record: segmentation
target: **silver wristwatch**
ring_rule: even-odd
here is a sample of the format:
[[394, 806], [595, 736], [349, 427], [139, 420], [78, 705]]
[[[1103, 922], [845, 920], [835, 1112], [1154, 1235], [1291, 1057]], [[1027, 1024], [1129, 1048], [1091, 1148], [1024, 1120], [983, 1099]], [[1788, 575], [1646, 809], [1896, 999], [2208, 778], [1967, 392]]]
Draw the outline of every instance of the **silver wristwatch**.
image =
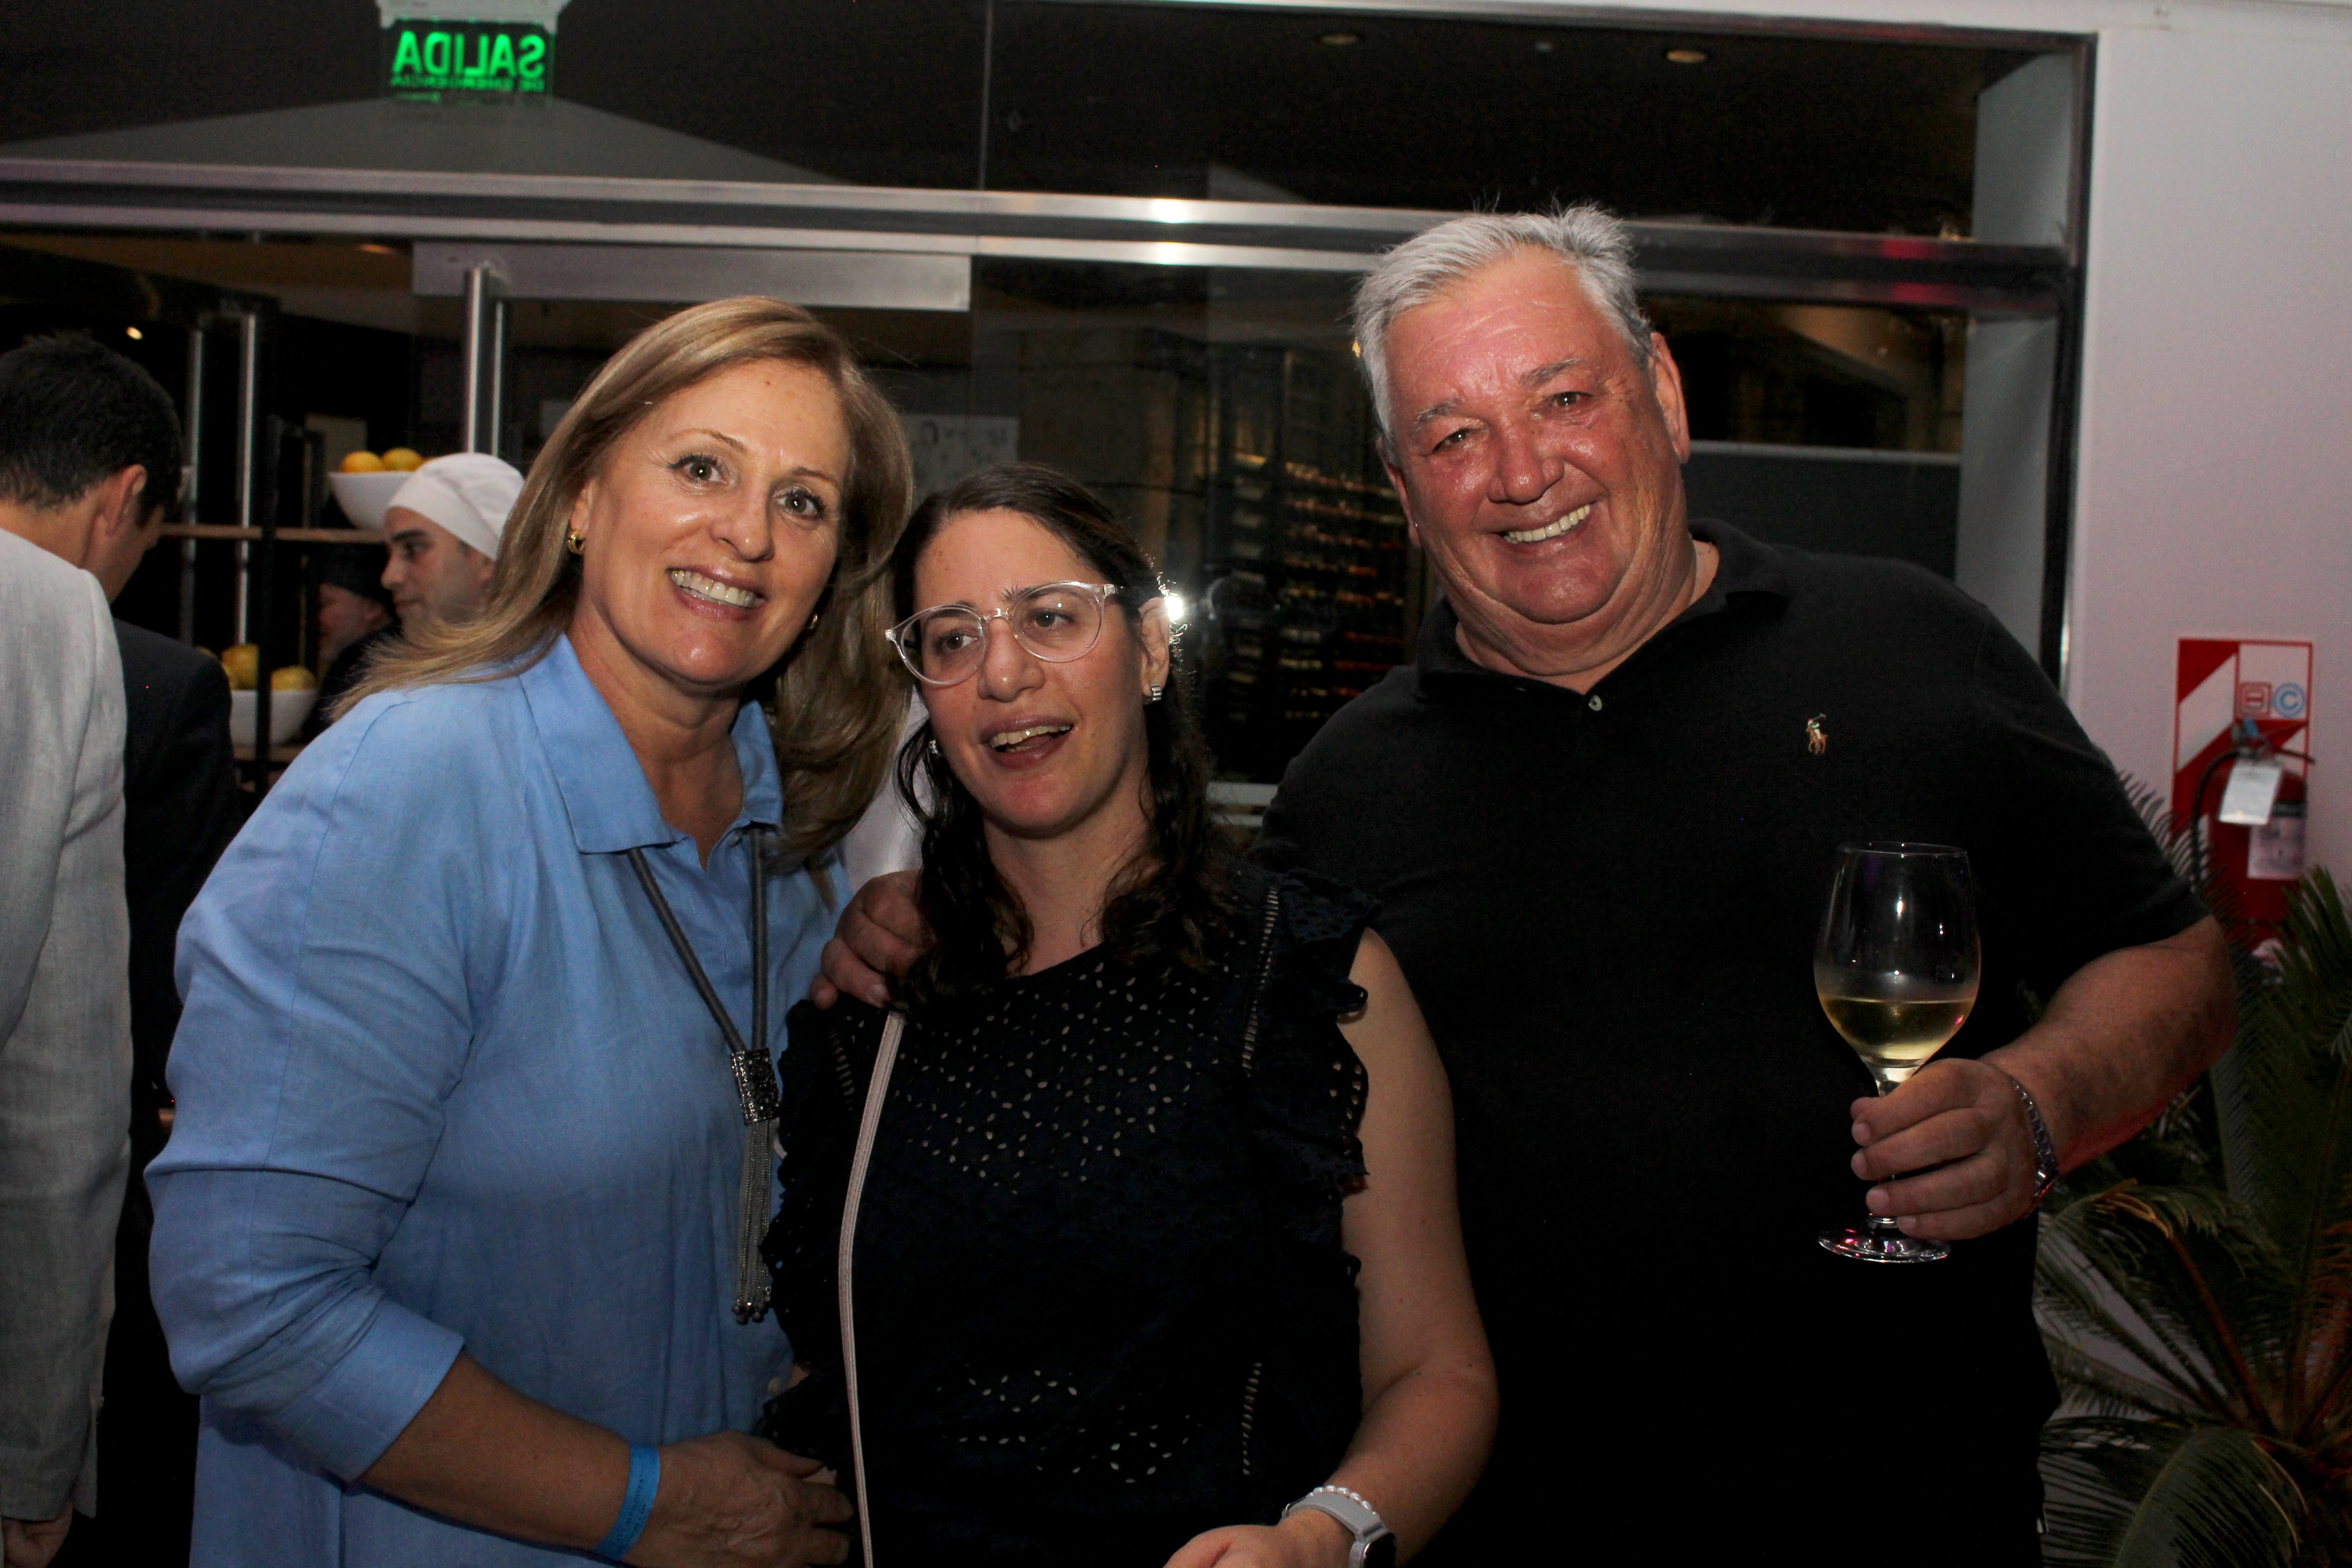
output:
[[1376, 1510], [1363, 1497], [1347, 1489], [1331, 1484], [1316, 1488], [1284, 1510], [1283, 1519], [1302, 1509], [1318, 1510], [1338, 1521], [1352, 1533], [1353, 1541], [1349, 1559], [1350, 1568], [1392, 1568], [1396, 1562], [1396, 1541]]

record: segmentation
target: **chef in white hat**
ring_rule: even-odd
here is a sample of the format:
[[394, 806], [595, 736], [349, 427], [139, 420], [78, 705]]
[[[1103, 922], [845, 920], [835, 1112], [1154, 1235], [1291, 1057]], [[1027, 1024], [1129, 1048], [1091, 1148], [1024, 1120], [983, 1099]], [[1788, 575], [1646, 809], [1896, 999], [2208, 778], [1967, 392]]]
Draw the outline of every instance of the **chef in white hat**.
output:
[[415, 629], [428, 622], [454, 623], [472, 618], [484, 605], [506, 523], [523, 485], [523, 476], [509, 463], [488, 454], [460, 453], [427, 461], [396, 491], [385, 513], [383, 531], [389, 560], [381, 578], [405, 628]]

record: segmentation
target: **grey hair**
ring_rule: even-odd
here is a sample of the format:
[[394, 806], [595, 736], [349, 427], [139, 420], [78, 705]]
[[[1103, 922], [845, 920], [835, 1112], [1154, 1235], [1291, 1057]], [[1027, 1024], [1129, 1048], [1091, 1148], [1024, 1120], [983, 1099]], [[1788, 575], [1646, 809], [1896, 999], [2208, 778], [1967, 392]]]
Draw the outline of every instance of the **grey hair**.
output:
[[1646, 368], [1651, 359], [1651, 326], [1639, 304], [1633, 238], [1622, 222], [1601, 205], [1585, 204], [1539, 213], [1468, 214], [1431, 226], [1386, 252], [1355, 291], [1351, 314], [1360, 360], [1383, 443], [1390, 441], [1389, 378], [1385, 354], [1387, 332], [1400, 314], [1433, 300], [1464, 279], [1523, 249], [1546, 250], [1572, 267], [1594, 304], [1616, 325], [1636, 363]]

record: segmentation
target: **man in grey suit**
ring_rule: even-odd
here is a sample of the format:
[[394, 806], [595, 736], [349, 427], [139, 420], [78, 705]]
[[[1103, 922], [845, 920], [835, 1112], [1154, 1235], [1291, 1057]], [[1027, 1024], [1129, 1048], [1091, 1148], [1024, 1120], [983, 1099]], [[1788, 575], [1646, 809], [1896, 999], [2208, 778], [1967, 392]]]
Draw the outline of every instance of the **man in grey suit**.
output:
[[[98, 1455], [112, 1500], [104, 1514], [83, 1521], [58, 1563], [184, 1560], [187, 1551], [194, 1476], [194, 1401], [176, 1386], [146, 1287], [146, 1252], [152, 1219], [138, 1173], [162, 1147], [169, 1121], [163, 1067], [181, 1008], [172, 975], [177, 925], [241, 819], [228, 732], [229, 687], [218, 660], [164, 636], [119, 620], [113, 623], [125, 698], [121, 845], [129, 926], [130, 1011], [134, 1069], [126, 1113], [132, 1157], [116, 1244], [116, 1311], [108, 1342]], [[170, 395], [137, 364], [84, 337], [40, 338], [0, 357], [0, 528], [94, 575], [109, 600], [119, 595], [174, 509], [183, 443]]]
[[125, 693], [106, 595], [93, 576], [5, 531], [0, 534], [0, 1519], [8, 1568], [44, 1568], [63, 1540], [75, 1505], [94, 1509], [96, 1424], [106, 1331], [111, 1313], [111, 1262], [129, 1156], [125, 1121], [131, 1071], [121, 834]]

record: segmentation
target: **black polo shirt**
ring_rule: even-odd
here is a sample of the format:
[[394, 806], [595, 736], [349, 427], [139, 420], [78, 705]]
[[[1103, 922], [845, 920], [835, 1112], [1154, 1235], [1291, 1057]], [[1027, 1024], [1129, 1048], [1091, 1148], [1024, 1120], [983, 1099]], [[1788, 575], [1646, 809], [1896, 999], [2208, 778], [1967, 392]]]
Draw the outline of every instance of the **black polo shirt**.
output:
[[[2021, 986], [2044, 995], [2095, 955], [2176, 934], [2204, 912], [2138, 818], [2116, 774], [2031, 658], [1979, 605], [1911, 565], [1771, 548], [1723, 525], [1694, 525], [1721, 553], [1710, 591], [1585, 695], [1469, 662], [1445, 605], [1427, 616], [1416, 661], [1336, 714], [1287, 771], [1259, 853], [1354, 883], [1381, 900], [1378, 928], [1398, 954], [1449, 1068], [1456, 1104], [1463, 1210], [1476, 1285], [1504, 1381], [1505, 1432], [1487, 1481], [1448, 1543], [1486, 1542], [1446, 1562], [1516, 1560], [1573, 1516], [1564, 1540], [1595, 1544], [1634, 1519], [1685, 1541], [1717, 1504], [1726, 1542], [1810, 1540], [1820, 1562], [1836, 1554], [1812, 1531], [1867, 1500], [1918, 1499], [1940, 1518], [1927, 1544], [1861, 1541], [1884, 1562], [1990, 1561], [2032, 1542], [2034, 1435], [2055, 1396], [2031, 1314], [2032, 1220], [1923, 1267], [1860, 1265], [1822, 1251], [1815, 1233], [1864, 1217], [1847, 1107], [1873, 1083], [1817, 1005], [1810, 962], [1840, 843], [1895, 838], [1964, 846], [1979, 885], [1985, 958], [1979, 1006], [1946, 1054], [1983, 1054], [2027, 1026]], [[1935, 1499], [1978, 1498], [1981, 1543]]]

